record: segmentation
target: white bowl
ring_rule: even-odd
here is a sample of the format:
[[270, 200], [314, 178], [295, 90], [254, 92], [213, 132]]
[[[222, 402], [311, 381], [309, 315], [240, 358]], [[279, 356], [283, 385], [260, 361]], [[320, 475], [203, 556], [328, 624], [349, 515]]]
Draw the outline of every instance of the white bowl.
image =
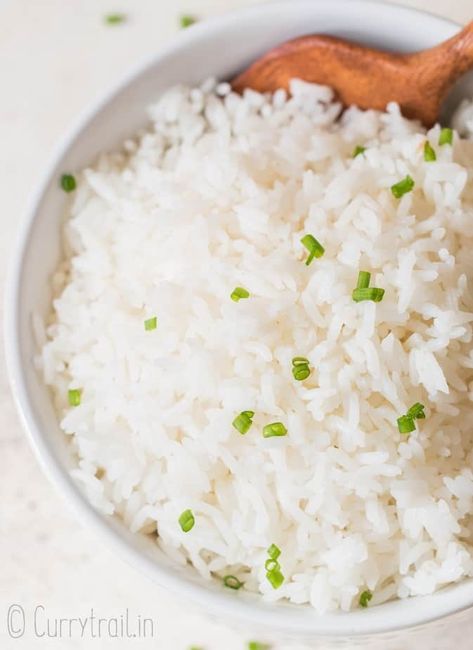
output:
[[[219, 584], [205, 582], [191, 569], [177, 567], [157, 549], [156, 544], [144, 536], [132, 535], [119, 520], [100, 515], [89, 505], [68, 474], [73, 462], [53, 408], [50, 395], [33, 366], [34, 346], [31, 323], [33, 311], [45, 316], [50, 310], [51, 298], [49, 280], [61, 256], [60, 234], [66, 201], [64, 193], [57, 188], [62, 171], [79, 169], [93, 161], [99, 152], [115, 148], [127, 137], [146, 124], [145, 108], [166, 88], [178, 82], [194, 84], [211, 75], [228, 78], [270, 47], [292, 37], [311, 32], [324, 32], [400, 51], [430, 47], [453, 34], [458, 26], [434, 16], [395, 6], [360, 0], [297, 1], [265, 4], [206, 21], [182, 32], [173, 43], [124, 79], [119, 88], [107, 93], [79, 122], [63, 143], [38, 188], [23, 227], [10, 278], [7, 300], [6, 346], [10, 377], [16, 401], [31, 442], [45, 470], [85, 523], [93, 528], [128, 561], [166, 588], [191, 599], [209, 612], [252, 629], [269, 630], [273, 636], [311, 639], [315, 637], [344, 638], [388, 632], [422, 624], [473, 605], [473, 580], [467, 580], [427, 597], [396, 601], [367, 609], [318, 617], [310, 607], [286, 604], [266, 605], [258, 596], [226, 590]], [[457, 96], [473, 94], [473, 80], [471, 76], [457, 91]]]

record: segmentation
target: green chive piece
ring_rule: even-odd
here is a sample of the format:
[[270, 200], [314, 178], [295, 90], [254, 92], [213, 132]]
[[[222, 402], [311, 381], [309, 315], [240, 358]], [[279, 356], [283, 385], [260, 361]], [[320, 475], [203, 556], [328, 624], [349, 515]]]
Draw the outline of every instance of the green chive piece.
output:
[[144, 327], [146, 331], [151, 331], [156, 329], [157, 327], [157, 317], [155, 316], [144, 321]]
[[450, 128], [442, 128], [439, 137], [439, 145], [442, 146], [448, 144], [448, 145], [452, 145], [453, 141], [453, 130]]
[[106, 24], [111, 25], [116, 25], [121, 24], [125, 22], [127, 18], [125, 14], [117, 13], [113, 13], [115, 14], [109, 14], [104, 17]]
[[292, 365], [294, 366], [303, 365], [307, 365], [309, 364], [309, 360], [307, 358], [303, 357], [294, 357], [292, 360]]
[[398, 429], [401, 434], [409, 434], [415, 430], [415, 424], [413, 418], [406, 415], [403, 415], [397, 419]]
[[197, 22], [197, 18], [194, 16], [186, 14], [180, 16], [180, 27], [184, 29], [189, 27]]
[[370, 283], [371, 277], [371, 273], [366, 271], [359, 271], [356, 289], [361, 289], [368, 288]]
[[250, 641], [248, 644], [248, 650], [270, 650], [270, 646], [267, 646], [269, 645], [254, 641]]
[[268, 580], [274, 589], [278, 589], [283, 583], [284, 581], [284, 577], [282, 573], [281, 573], [279, 569], [275, 569], [275, 570], [266, 572], [266, 576]]
[[266, 425], [263, 429], [263, 437], [267, 438], [274, 437], [286, 436], [288, 432], [285, 426], [280, 422], [276, 422]]
[[357, 288], [353, 290], [352, 295], [352, 299], [356, 302], [368, 301], [379, 302], [384, 298], [385, 290], [381, 288], [368, 288]]
[[293, 366], [292, 371], [294, 378], [298, 381], [303, 381], [309, 376], [311, 372], [309, 366], [309, 362], [307, 358], [301, 357], [294, 357], [292, 360], [292, 364]]
[[68, 399], [69, 405], [75, 407], [80, 405], [81, 403], [81, 398], [82, 390], [80, 389], [69, 389], [68, 392]]
[[246, 299], [250, 296], [249, 292], [245, 289], [241, 287], [236, 287], [232, 292], [230, 296], [233, 301], [237, 302], [241, 299]]
[[322, 257], [325, 251], [324, 247], [318, 241], [312, 234], [308, 234], [301, 238], [301, 242], [305, 248], [309, 251], [309, 255], [305, 263], [307, 267], [314, 259]]
[[254, 415], [254, 411], [243, 411], [233, 420], [232, 425], [239, 433], [243, 435], [246, 434], [253, 424], [252, 419]]
[[363, 154], [366, 150], [365, 146], [357, 145], [354, 150], [352, 156], [352, 158], [356, 158], [358, 155]]
[[391, 186], [391, 191], [395, 198], [401, 198], [403, 195], [412, 191], [415, 185], [414, 181], [410, 175], [407, 175], [406, 177], [397, 183]]
[[267, 572], [271, 572], [275, 570], [279, 570], [280, 568], [279, 562], [275, 559], [271, 559], [266, 560], [265, 564], [265, 568]]
[[430, 145], [429, 141], [426, 141], [424, 145], [424, 160], [427, 162], [431, 162], [436, 161], [437, 157], [436, 158], [436, 153], [432, 146]]
[[76, 180], [74, 176], [70, 174], [63, 174], [61, 177], [60, 183], [61, 187], [66, 193], [70, 193], [76, 189]]
[[225, 586], [231, 589], [236, 590], [238, 590], [245, 584], [242, 582], [236, 577], [232, 575], [228, 575], [223, 578], [223, 582]]
[[273, 543], [272, 543], [267, 550], [268, 556], [272, 559], [277, 560], [281, 554], [281, 551], [278, 546]]
[[296, 381], [303, 381], [309, 377], [311, 373], [311, 371], [308, 365], [299, 365], [292, 368], [292, 372], [293, 376]]
[[359, 603], [362, 608], [367, 608], [369, 603], [371, 600], [373, 596], [372, 592], [368, 590], [364, 590], [366, 591], [363, 591], [359, 598]]
[[195, 521], [194, 515], [190, 509], [183, 511], [178, 520], [182, 531], [186, 533], [190, 531], [194, 527]]
[[412, 406], [411, 406], [407, 412], [406, 416], [413, 419], [425, 419], [425, 415], [424, 410], [425, 408], [423, 404], [419, 403], [416, 403]]

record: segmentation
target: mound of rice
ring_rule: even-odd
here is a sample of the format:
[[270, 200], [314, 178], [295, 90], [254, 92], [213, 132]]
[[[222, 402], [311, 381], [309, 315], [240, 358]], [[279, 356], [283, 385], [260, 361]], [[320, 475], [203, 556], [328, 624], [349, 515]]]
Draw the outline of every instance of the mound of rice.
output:
[[[293, 80], [290, 99], [281, 90], [268, 97], [249, 91], [242, 98], [230, 92], [228, 85], [208, 82], [199, 88], [174, 87], [150, 110], [151, 128], [78, 175], [65, 229], [66, 258], [54, 279], [56, 299], [39, 360], [46, 383], [52, 387], [62, 426], [77, 454], [75, 476], [99, 511], [120, 516], [132, 530], [154, 535], [158, 545], [178, 563], [190, 563], [205, 578], [233, 575], [266, 599], [310, 603], [319, 612], [358, 607], [361, 592], [372, 591], [371, 605], [395, 598], [428, 593], [473, 573], [473, 359], [472, 348], [473, 297], [469, 282], [473, 267], [473, 142], [454, 133], [453, 145], [439, 145], [439, 125], [428, 131], [402, 117], [396, 104], [383, 114], [351, 108], [342, 114], [329, 89]], [[352, 301], [359, 270], [371, 271], [371, 286], [386, 289], [381, 303]], [[266, 577], [267, 547], [274, 542], [281, 550], [282, 587], [275, 590]], [[400, 434], [396, 420], [417, 401], [425, 405], [425, 415], [410, 436]], [[307, 253], [300, 239], [311, 232], [325, 248], [324, 256], [305, 266]], [[308, 358], [312, 374], [304, 381], [294, 381], [290, 362], [295, 355]], [[245, 410], [255, 411], [252, 428], [243, 436], [231, 424], [237, 414]], [[390, 187], [409, 174], [415, 181], [414, 190], [396, 199]], [[263, 438], [264, 425], [281, 421], [289, 432], [283, 437]], [[182, 531], [177, 519], [190, 508], [196, 523], [188, 533]], [[229, 298], [235, 286], [247, 288], [250, 297], [236, 302]], [[462, 107], [463, 129], [473, 126], [471, 105]], [[423, 155], [426, 138], [436, 152], [436, 162], [426, 162]], [[68, 405], [68, 390], [81, 389], [80, 406]], [[144, 320], [157, 316], [157, 329], [145, 330]], [[357, 144], [367, 151], [353, 157]]]

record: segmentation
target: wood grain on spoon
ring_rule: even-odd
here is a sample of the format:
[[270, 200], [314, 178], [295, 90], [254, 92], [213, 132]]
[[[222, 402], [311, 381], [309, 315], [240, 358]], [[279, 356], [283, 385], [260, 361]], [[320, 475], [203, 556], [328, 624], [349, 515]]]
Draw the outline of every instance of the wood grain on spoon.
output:
[[427, 126], [431, 126], [438, 118], [441, 105], [450, 88], [459, 77], [473, 68], [473, 20], [459, 33], [447, 41], [429, 50], [407, 54], [393, 54], [366, 47], [337, 38], [324, 35], [310, 35], [294, 39], [273, 49], [259, 59], [233, 81], [232, 87], [241, 93], [246, 87], [262, 92], [273, 92], [279, 88], [288, 89], [290, 79], [296, 77], [307, 81], [328, 85], [333, 88], [344, 105], [356, 105], [362, 108], [384, 110], [390, 101], [398, 102], [407, 117], [418, 119]]

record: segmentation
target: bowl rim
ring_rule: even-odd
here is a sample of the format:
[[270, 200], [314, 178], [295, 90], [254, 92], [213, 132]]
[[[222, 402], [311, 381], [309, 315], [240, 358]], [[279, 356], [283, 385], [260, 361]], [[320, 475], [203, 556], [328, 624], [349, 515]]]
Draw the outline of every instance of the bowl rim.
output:
[[[184, 49], [192, 48], [192, 44], [236, 20], [249, 20], [263, 17], [271, 12], [294, 11], [300, 6], [330, 3], [334, 0], [277, 0], [272, 2], [237, 9], [219, 16], [209, 18], [178, 34], [168, 44], [142, 59], [82, 111], [55, 148], [29, 200], [21, 221], [8, 271], [5, 296], [4, 341], [7, 371], [13, 396], [25, 433], [44, 472], [72, 509], [81, 523], [94, 530], [117, 555], [161, 587], [206, 609], [210, 613], [242, 625], [263, 628], [272, 633], [289, 634], [295, 637], [328, 638], [360, 637], [397, 631], [422, 625], [466, 609], [473, 605], [473, 580], [464, 580], [432, 595], [392, 601], [363, 611], [356, 610], [320, 616], [303, 614], [309, 610], [310, 606], [267, 607], [262, 600], [256, 605], [240, 598], [217, 592], [179, 576], [135, 548], [107, 522], [107, 518], [97, 512], [79, 489], [65, 467], [57, 460], [36, 419], [26, 384], [26, 371], [22, 363], [22, 347], [19, 335], [19, 301], [24, 262], [27, 256], [30, 234], [36, 219], [40, 202], [50, 183], [57, 165], [90, 122], [110, 101], [150, 67], [159, 65], [162, 60]], [[458, 28], [456, 23], [428, 12], [376, 0], [335, 0], [339, 10], [366, 7], [390, 14], [403, 14], [417, 20], [424, 18], [446, 30]], [[283, 614], [289, 611], [294, 612], [290, 617]]]

